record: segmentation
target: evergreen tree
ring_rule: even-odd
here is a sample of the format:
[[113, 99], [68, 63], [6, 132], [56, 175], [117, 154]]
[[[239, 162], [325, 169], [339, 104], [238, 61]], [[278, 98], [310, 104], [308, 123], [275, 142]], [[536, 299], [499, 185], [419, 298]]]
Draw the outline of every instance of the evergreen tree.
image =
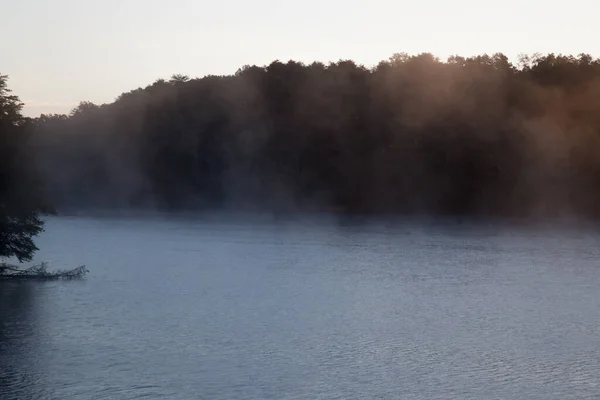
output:
[[30, 169], [26, 160], [27, 119], [21, 115], [22, 104], [17, 96], [13, 95], [7, 85], [7, 76], [0, 74], [0, 258], [7, 258], [14, 257], [20, 262], [31, 260], [37, 248], [33, 240], [43, 229], [43, 222], [39, 216], [40, 208], [33, 189], [33, 181], [29, 173]]

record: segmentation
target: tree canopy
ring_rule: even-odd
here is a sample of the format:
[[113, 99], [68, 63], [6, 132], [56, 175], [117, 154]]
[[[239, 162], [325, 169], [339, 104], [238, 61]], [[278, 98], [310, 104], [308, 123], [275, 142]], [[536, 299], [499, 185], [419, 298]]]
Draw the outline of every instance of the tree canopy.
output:
[[399, 214], [425, 213], [483, 215], [553, 215], [566, 212], [589, 217], [600, 217], [600, 61], [588, 55], [571, 56], [555, 54], [524, 56], [514, 65], [502, 54], [469, 57], [453, 56], [444, 61], [428, 53], [418, 55], [396, 54], [370, 69], [346, 59], [327, 64], [274, 61], [266, 66], [243, 66], [234, 75], [193, 78], [177, 74], [123, 94], [110, 104], [96, 105], [85, 101], [68, 115], [43, 115], [33, 121], [32, 151], [44, 183], [46, 200], [62, 208], [158, 207], [168, 209], [247, 208], [277, 210], [339, 210], [347, 212]]
[[26, 155], [27, 143], [27, 120], [21, 114], [22, 105], [17, 96], [12, 95], [7, 86], [7, 76], [0, 74], [0, 259], [14, 257], [20, 262], [31, 260], [37, 248], [32, 239], [43, 230], [43, 222], [39, 217], [38, 213], [41, 209], [36, 202], [35, 194], [31, 191], [33, 181], [31, 173], [32, 160], [28, 159]]

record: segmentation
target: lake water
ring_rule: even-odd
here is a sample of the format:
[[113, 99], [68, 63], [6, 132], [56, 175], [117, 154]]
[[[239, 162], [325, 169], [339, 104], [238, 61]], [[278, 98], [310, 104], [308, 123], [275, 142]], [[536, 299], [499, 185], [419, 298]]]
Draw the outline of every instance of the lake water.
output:
[[285, 224], [266, 220], [235, 222], [216, 218], [192, 220], [182, 217], [107, 218], [61, 217], [49, 219], [37, 259], [61, 268], [86, 264], [91, 272], [84, 281], [36, 283], [0, 283], [0, 399], [8, 399], [545, 399], [600, 399], [600, 233], [589, 229], [550, 229], [468, 224], [336, 224], [315, 219]]

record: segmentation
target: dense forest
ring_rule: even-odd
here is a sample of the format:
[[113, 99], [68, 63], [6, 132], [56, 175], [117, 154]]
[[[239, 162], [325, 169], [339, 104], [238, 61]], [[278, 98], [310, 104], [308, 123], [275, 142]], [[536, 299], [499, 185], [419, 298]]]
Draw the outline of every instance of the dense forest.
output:
[[539, 216], [573, 215], [583, 217], [600, 217], [600, 60], [587, 56], [542, 55], [524, 56], [514, 65], [502, 54], [465, 57], [454, 56], [443, 61], [428, 53], [417, 55], [398, 54], [370, 69], [350, 61], [306, 64], [276, 61], [267, 66], [243, 66], [233, 75], [191, 79], [181, 74], [120, 95], [113, 103], [98, 105], [84, 101], [68, 115], [45, 115], [26, 121], [26, 145], [21, 152], [30, 177], [36, 177], [35, 192], [38, 200], [57, 209], [205, 209], [294, 211], [319, 210], [356, 213]]

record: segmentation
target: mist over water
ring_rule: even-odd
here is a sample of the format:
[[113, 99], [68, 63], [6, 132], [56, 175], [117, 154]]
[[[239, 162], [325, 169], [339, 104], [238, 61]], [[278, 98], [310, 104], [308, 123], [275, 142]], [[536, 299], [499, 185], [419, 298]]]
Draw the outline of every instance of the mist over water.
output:
[[600, 398], [600, 265], [599, 261], [600, 174], [600, 60], [585, 54], [522, 57], [515, 65], [504, 55], [452, 56], [443, 61], [433, 55], [397, 53], [370, 69], [347, 59], [326, 64], [274, 61], [266, 66], [243, 66], [233, 75], [196, 78], [178, 75], [120, 95], [110, 104], [81, 103], [68, 115], [44, 115], [32, 119], [21, 116], [22, 105], [0, 73], [0, 255], [29, 259], [39, 227], [37, 212], [59, 210], [60, 217], [50, 217], [34, 262], [48, 262], [53, 268], [72, 268], [85, 263], [92, 273], [83, 281], [66, 282], [0, 282], [0, 399], [179, 398], [235, 399], [374, 398], [429, 399], [442, 398], [577, 399]]
[[60, 267], [86, 263], [92, 273], [83, 281], [18, 284], [0, 283], [0, 398], [72, 398], [76, 399], [141, 398], [279, 399], [328, 398], [479, 399], [483, 398], [592, 399], [600, 395], [600, 291], [600, 231], [575, 225], [561, 227], [512, 225], [468, 220], [434, 220], [398, 223], [308, 216], [293, 220], [263, 216], [240, 218], [180, 214], [176, 217], [155, 216], [50, 217], [36, 258]]

